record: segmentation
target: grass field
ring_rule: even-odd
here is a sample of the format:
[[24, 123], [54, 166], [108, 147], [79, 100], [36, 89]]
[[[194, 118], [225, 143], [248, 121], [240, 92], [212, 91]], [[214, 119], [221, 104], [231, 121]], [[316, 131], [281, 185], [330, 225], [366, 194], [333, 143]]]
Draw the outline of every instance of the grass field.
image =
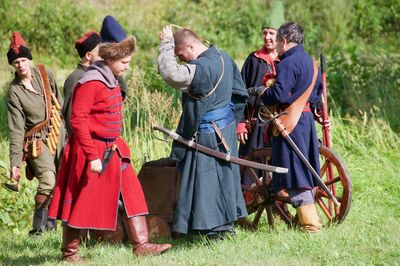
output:
[[[140, 258], [133, 256], [130, 245], [111, 246], [99, 243], [82, 245], [79, 252], [86, 260], [86, 265], [400, 265], [400, 187], [399, 182], [400, 154], [400, 125], [398, 104], [400, 100], [400, 57], [398, 48], [400, 27], [400, 1], [340, 0], [336, 1], [284, 0], [286, 20], [299, 22], [305, 29], [305, 47], [316, 58], [320, 52], [326, 52], [329, 105], [335, 112], [332, 122], [333, 149], [344, 161], [353, 183], [352, 203], [349, 214], [343, 224], [324, 228], [320, 234], [309, 235], [287, 227], [280, 222], [273, 231], [268, 228], [264, 216], [259, 231], [250, 232], [237, 228], [237, 238], [209, 244], [199, 238], [163, 239], [158, 241], [173, 243], [172, 251], [160, 256]], [[260, 23], [269, 10], [272, 1], [255, 0], [244, 2], [229, 0], [164, 1], [100, 0], [86, 1], [70, 0], [48, 1], [30, 1], [14, 0], [0, 0], [0, 12], [3, 16], [0, 30], [3, 34], [0, 43], [2, 54], [0, 58], [0, 179], [7, 179], [9, 166], [9, 143], [5, 97], [13, 72], [5, 57], [12, 31], [19, 30], [32, 50], [35, 63], [45, 63], [53, 72], [60, 88], [78, 60], [72, 43], [87, 30], [98, 30], [105, 15], [114, 15], [129, 34], [137, 37], [138, 49], [126, 77], [130, 92], [124, 106], [124, 137], [131, 149], [134, 168], [139, 170], [144, 161], [157, 159], [168, 155], [171, 143], [158, 140], [164, 136], [152, 131], [151, 126], [157, 124], [171, 129], [176, 127], [180, 112], [180, 94], [167, 86], [157, 72], [156, 57], [159, 40], [158, 33], [163, 26], [171, 23], [189, 27], [227, 52], [241, 64], [248, 54], [262, 44], [259, 28]], [[60, 261], [61, 230], [35, 238], [28, 238], [37, 183], [23, 180], [21, 193], [11, 193], [0, 187], [0, 265], [66, 265]]]
[[[363, 125], [362, 120], [342, 119], [333, 119], [334, 148], [341, 156], [347, 167], [353, 183], [353, 200], [349, 214], [343, 224], [324, 228], [321, 233], [312, 235], [288, 228], [281, 222], [273, 231], [268, 228], [264, 219], [258, 231], [252, 232], [237, 228], [237, 238], [209, 244], [199, 237], [174, 240], [164, 239], [158, 241], [173, 243], [173, 250], [160, 256], [144, 258], [138, 258], [132, 255], [130, 245], [111, 246], [104, 244], [90, 244], [81, 246], [80, 253], [86, 260], [87, 265], [400, 265], [400, 208], [399, 204], [400, 190], [398, 183], [398, 172], [400, 157], [398, 150], [399, 137], [388, 129], [383, 122], [370, 119]], [[1, 231], [0, 236], [0, 265], [59, 265], [61, 235], [61, 231], [46, 234], [39, 238], [28, 238], [27, 230]], [[34, 188], [34, 183], [26, 184], [26, 189]], [[22, 195], [20, 200], [29, 201], [27, 195]], [[28, 216], [22, 219], [29, 221]]]

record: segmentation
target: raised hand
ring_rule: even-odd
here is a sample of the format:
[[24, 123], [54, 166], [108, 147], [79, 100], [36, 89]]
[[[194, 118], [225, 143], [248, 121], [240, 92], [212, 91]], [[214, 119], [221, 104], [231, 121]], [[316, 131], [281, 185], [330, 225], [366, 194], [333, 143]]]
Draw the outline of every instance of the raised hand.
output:
[[172, 29], [170, 25], [166, 26], [165, 26], [159, 34], [159, 35], [160, 40], [163, 40], [167, 38], [172, 38], [173, 40], [173, 34]]

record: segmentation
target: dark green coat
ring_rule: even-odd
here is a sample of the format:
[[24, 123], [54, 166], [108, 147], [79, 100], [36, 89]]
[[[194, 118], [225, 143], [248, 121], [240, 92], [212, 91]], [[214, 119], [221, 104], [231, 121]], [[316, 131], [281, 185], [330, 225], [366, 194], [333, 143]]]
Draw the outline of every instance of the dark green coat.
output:
[[[7, 98], [7, 113], [10, 136], [10, 165], [20, 167], [22, 162], [24, 137], [25, 132], [41, 121], [45, 120], [45, 104], [43, 94], [43, 88], [40, 77], [39, 72], [36, 68], [31, 68], [32, 78], [32, 85], [36, 93], [26, 89], [24, 84], [20, 81], [17, 75], [11, 82]], [[44, 142], [42, 144], [43, 153], [41, 157], [30, 161], [33, 167], [35, 176], [45, 171], [52, 171], [56, 174], [58, 159], [64, 146], [65, 130], [63, 122], [60, 129], [59, 141], [57, 147], [57, 152], [56, 157], [52, 155]], [[47, 70], [49, 77], [51, 88], [61, 105], [63, 103], [62, 98], [58, 90], [53, 74]]]
[[80, 77], [86, 72], [87, 67], [79, 63], [75, 69], [67, 78], [64, 84], [63, 92], [64, 96], [64, 104], [62, 110], [62, 114], [64, 118], [67, 131], [69, 136], [71, 135], [71, 131], [70, 122], [71, 112], [72, 98], [74, 89], [78, 82]]

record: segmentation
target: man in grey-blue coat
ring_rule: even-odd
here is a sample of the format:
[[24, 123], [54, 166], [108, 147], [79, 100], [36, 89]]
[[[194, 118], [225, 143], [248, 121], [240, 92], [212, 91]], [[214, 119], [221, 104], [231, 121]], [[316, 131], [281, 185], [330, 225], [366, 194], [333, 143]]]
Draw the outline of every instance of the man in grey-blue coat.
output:
[[[225, 53], [214, 46], [206, 47], [192, 30], [180, 29], [173, 34], [171, 29], [168, 25], [160, 33], [161, 40], [158, 59], [158, 65], [161, 76], [168, 84], [182, 92], [182, 113], [176, 132], [187, 139], [193, 139], [202, 145], [224, 153], [230, 152], [233, 156], [237, 156], [236, 126], [242, 115], [248, 94], [237, 67], [233, 60]], [[218, 238], [226, 233], [233, 233], [233, 223], [239, 218], [247, 215], [240, 184], [240, 175], [238, 165], [211, 157], [174, 142], [172, 149], [171, 157], [179, 162], [178, 166], [181, 176], [178, 202], [175, 209], [173, 231], [180, 233], [197, 233], [204, 234], [212, 238]], [[187, 64], [179, 64], [174, 55], [178, 57]], [[221, 138], [226, 140], [227, 145], [222, 144]], [[222, 136], [218, 136], [216, 130], [222, 132]], [[216, 123], [217, 129], [213, 128], [212, 122]]]

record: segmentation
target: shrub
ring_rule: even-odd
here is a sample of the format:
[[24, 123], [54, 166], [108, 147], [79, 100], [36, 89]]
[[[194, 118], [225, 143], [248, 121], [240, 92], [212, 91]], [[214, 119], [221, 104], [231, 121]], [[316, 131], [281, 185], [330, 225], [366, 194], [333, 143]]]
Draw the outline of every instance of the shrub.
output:
[[[17, 0], [3, 0], [0, 5], [0, 14], [2, 18], [2, 27], [0, 30], [3, 36], [11, 36], [11, 32], [16, 31], [20, 31], [27, 43], [28, 47], [34, 50], [49, 57], [50, 61], [55, 61], [64, 65], [76, 59], [75, 54], [74, 41], [87, 31], [92, 30], [98, 30], [99, 26], [94, 22], [95, 12], [93, 6], [80, 2], [72, 3], [68, 0], [50, 1], [36, 1], [28, 6], [25, 1]], [[5, 49], [9, 43], [9, 38], [4, 38], [0, 45]]]

